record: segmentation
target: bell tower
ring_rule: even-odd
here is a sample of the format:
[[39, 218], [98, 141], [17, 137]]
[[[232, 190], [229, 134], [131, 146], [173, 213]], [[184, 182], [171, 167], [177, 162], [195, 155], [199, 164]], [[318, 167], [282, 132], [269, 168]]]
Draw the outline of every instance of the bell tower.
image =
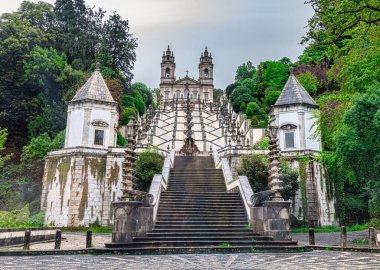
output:
[[174, 83], [175, 79], [175, 66], [176, 68], [174, 53], [170, 49], [169, 44], [166, 52], [164, 51], [163, 53], [161, 65], [161, 75], [160, 84], [170, 84]]
[[213, 68], [212, 57], [211, 53], [208, 52], [207, 47], [206, 47], [204, 52], [201, 54], [199, 68], [199, 79], [200, 83], [205, 84], [213, 85]]

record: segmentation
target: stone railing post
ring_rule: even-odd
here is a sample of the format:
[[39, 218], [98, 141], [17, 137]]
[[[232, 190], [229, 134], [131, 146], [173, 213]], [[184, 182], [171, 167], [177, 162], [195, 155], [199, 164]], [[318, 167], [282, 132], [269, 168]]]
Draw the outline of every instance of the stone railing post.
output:
[[309, 245], [314, 246], [315, 244], [315, 231], [314, 227], [310, 226], [309, 229]]
[[25, 250], [29, 250], [30, 248], [31, 235], [31, 231], [29, 229], [25, 231], [24, 239], [24, 243], [23, 248]]
[[59, 249], [61, 248], [61, 244], [62, 234], [61, 230], [57, 230], [56, 232], [55, 239], [55, 244], [54, 249]]
[[376, 230], [372, 227], [370, 227], [369, 230], [369, 248], [374, 248], [376, 245], [376, 239], [377, 235]]
[[345, 247], [343, 248], [347, 247], [347, 230], [345, 226], [342, 226], [341, 229], [341, 247]]
[[89, 230], [86, 232], [86, 248], [91, 248], [92, 246], [92, 232], [93, 231]]

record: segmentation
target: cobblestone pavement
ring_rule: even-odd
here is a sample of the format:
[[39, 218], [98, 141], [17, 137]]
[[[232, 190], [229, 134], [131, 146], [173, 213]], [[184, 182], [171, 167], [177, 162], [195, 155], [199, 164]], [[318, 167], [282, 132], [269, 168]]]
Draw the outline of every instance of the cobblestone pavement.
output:
[[176, 255], [161, 255], [127, 256], [101, 255], [97, 256], [87, 255], [53, 256], [11, 257], [0, 257], [0, 269], [75, 269], [89, 269], [94, 270], [99, 269], [103, 270], [108, 269], [131, 269], [135, 270], [142, 269], [163, 269], [167, 270], [172, 269], [274, 269], [278, 270], [289, 269], [319, 269], [317, 270], [332, 269], [336, 270], [345, 269], [380, 269], [380, 254], [366, 253], [336, 252], [334, 251], [312, 251], [314, 252], [281, 254], [282, 253], [244, 254], [198, 254]]

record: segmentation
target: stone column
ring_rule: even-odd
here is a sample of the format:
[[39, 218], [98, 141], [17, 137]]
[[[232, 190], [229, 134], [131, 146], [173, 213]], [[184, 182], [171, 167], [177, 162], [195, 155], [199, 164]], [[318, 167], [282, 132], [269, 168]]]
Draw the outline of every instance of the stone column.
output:
[[304, 112], [298, 112], [298, 116], [299, 130], [299, 136], [300, 146], [300, 150], [302, 150], [306, 149], [306, 142], [305, 125], [305, 117]]
[[85, 108], [84, 111], [83, 132], [82, 135], [82, 146], [89, 146], [89, 141], [90, 125], [91, 109], [89, 108]]

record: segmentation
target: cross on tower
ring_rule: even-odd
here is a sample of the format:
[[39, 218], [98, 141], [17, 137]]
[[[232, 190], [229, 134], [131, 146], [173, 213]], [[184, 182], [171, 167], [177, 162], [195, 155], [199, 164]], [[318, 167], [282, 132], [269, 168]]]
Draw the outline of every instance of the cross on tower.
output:
[[188, 77], [188, 75], [189, 71], [187, 69], [186, 71], [186, 77]]

